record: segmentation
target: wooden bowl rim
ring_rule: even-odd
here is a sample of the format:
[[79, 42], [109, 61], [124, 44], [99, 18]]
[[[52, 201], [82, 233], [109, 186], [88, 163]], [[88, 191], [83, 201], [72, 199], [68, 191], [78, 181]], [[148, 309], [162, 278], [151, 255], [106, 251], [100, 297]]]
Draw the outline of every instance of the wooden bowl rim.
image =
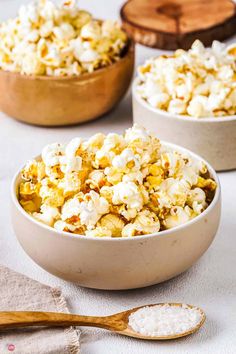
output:
[[105, 67], [98, 69], [91, 73], [85, 73], [78, 76], [69, 75], [67, 76], [60, 76], [38, 75], [29, 75], [23, 74], [16, 72], [8, 71], [0, 69], [0, 74], [12, 76], [23, 79], [27, 80], [54, 81], [81, 81], [103, 75], [106, 71], [112, 70], [121, 65], [129, 59], [134, 58], [134, 54], [135, 42], [131, 39], [129, 37], [128, 43], [127, 50], [124, 56], [119, 59], [119, 60]]

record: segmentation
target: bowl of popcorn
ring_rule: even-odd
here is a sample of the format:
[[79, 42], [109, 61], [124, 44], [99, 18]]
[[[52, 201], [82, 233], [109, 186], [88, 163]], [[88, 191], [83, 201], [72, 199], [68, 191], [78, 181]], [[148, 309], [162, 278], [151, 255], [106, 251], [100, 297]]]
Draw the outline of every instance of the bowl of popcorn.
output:
[[171, 56], [164, 55], [147, 60], [145, 64], [138, 68], [138, 74], [133, 85], [133, 107], [134, 121], [142, 125], [145, 116], [145, 126], [155, 132], [160, 139], [170, 141], [192, 150], [210, 162], [216, 170], [228, 170], [236, 168], [236, 77], [236, 45], [226, 46], [219, 42], [214, 41], [211, 48], [206, 49], [200, 41], [195, 41], [189, 51], [178, 50]]
[[98, 20], [92, 17], [90, 13], [80, 9], [75, 0], [67, 0], [59, 6], [48, 0], [40, 0], [36, 2], [21, 6], [17, 17], [0, 24], [0, 110], [12, 117], [27, 123], [47, 126], [76, 124], [96, 118], [111, 110], [122, 99], [128, 88], [133, 74], [134, 58], [134, 46], [118, 23], [110, 20]]
[[17, 238], [28, 255], [43, 268], [54, 275], [86, 287], [105, 289], [126, 289], [142, 287], [161, 282], [176, 276], [190, 267], [207, 249], [213, 240], [217, 230], [220, 218], [220, 186], [218, 178], [212, 167], [198, 156], [188, 150], [172, 144], [162, 142], [139, 125], [135, 125], [121, 135], [110, 132], [107, 136], [99, 132], [88, 139], [74, 138], [67, 145], [56, 143], [45, 146], [40, 156], [28, 162], [15, 176], [12, 186], [12, 221]]

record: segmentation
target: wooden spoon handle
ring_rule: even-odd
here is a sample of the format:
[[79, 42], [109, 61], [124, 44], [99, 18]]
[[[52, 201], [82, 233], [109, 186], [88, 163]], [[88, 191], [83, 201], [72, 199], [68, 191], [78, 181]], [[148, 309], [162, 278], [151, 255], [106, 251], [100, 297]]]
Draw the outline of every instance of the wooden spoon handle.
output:
[[21, 327], [38, 326], [59, 326], [63, 327], [70, 326], [86, 326], [99, 327], [111, 330], [119, 330], [122, 321], [113, 320], [113, 316], [104, 317], [84, 316], [68, 314], [61, 313], [45, 312], [17, 312], [0, 312], [0, 329], [9, 329]]

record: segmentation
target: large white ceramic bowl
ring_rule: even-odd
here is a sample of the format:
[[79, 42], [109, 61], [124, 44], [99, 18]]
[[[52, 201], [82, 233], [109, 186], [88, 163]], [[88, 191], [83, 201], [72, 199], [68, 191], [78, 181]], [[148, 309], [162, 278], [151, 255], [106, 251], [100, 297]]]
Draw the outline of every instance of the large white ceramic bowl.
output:
[[133, 100], [133, 118], [135, 122], [144, 126], [156, 134], [160, 139], [173, 142], [193, 151], [206, 159], [218, 171], [236, 169], [236, 115], [232, 116], [203, 118], [197, 118], [171, 114], [163, 110], [153, 108], [143, 99], [137, 93], [138, 77], [133, 82], [132, 92]]
[[[212, 167], [206, 163], [211, 176], [216, 182], [218, 186], [213, 201], [203, 213], [187, 223], [172, 229], [149, 235], [139, 236], [131, 238], [95, 238], [71, 234], [66, 232], [60, 232], [37, 221], [24, 211], [19, 202], [17, 196], [18, 187], [21, 180], [19, 171], [14, 178], [11, 189], [12, 211], [12, 222], [17, 237], [24, 250], [36, 263], [49, 272], [59, 277], [76, 283], [82, 286], [93, 288], [115, 290], [138, 288], [162, 282], [175, 276], [185, 271], [197, 261], [209, 247], [214, 238], [219, 225], [221, 204], [220, 187], [218, 178]], [[201, 158], [187, 150], [171, 144], [163, 143], [163, 145], [189, 154], [196, 159]]]

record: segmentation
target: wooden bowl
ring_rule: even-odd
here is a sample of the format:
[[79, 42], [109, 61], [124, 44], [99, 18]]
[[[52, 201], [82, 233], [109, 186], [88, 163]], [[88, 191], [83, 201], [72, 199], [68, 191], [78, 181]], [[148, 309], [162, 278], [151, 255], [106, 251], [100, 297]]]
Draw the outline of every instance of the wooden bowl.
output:
[[[12, 212], [12, 223], [18, 240], [27, 254], [39, 265], [47, 271], [61, 278], [75, 283], [85, 287], [114, 290], [138, 288], [159, 283], [169, 279], [185, 271], [197, 261], [209, 247], [213, 240], [217, 231], [220, 219], [221, 201], [220, 182], [213, 168], [203, 160], [207, 165], [210, 175], [217, 182], [217, 188], [213, 200], [204, 212], [188, 222], [174, 228], [150, 235], [138, 236], [129, 238], [93, 237], [72, 234], [67, 232], [61, 232], [36, 220], [23, 209], [18, 200], [18, 190], [21, 179], [20, 170], [14, 177], [11, 190]], [[195, 160], [202, 160], [200, 157], [185, 149], [175, 145], [163, 142], [163, 146], [191, 156]]]
[[189, 49], [194, 41], [198, 38], [206, 46], [211, 46], [213, 40], [223, 41], [236, 34], [236, 11], [235, 2], [231, 0], [212, 0], [208, 1], [200, 0], [129, 0], [125, 2], [120, 11], [123, 27], [128, 34], [134, 41], [150, 47], [161, 48], [167, 50], [175, 50], [179, 48]]
[[162, 140], [170, 141], [176, 144], [180, 144], [184, 147], [193, 151], [201, 156], [211, 164], [215, 170], [220, 171], [236, 169], [236, 115], [220, 117], [214, 117], [198, 118], [181, 115], [175, 115], [160, 109], [154, 108], [138, 95], [137, 90], [139, 80], [137, 77], [133, 83], [132, 93], [133, 105], [133, 118], [134, 122], [143, 125], [148, 129], [155, 133]]
[[50, 126], [71, 125], [91, 120], [100, 116], [111, 110], [122, 98], [125, 94], [130, 84], [132, 78], [134, 65], [134, 46], [131, 42], [126, 53], [119, 61], [105, 68], [99, 69], [92, 73], [84, 74], [78, 77], [60, 77], [38, 76], [29, 76], [0, 70], [0, 110], [10, 116], [16, 119], [30, 124], [46, 126]]

